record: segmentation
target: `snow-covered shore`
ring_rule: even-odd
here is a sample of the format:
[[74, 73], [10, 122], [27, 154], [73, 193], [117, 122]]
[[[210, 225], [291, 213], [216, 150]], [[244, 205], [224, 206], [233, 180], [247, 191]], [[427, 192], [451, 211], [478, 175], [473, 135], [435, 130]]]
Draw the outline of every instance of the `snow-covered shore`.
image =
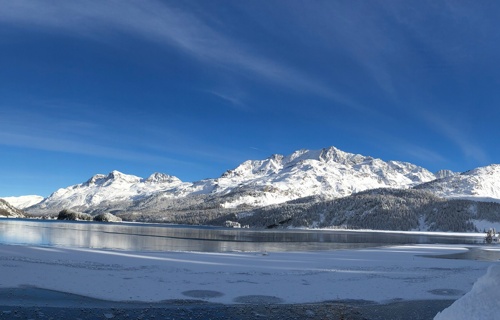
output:
[[[0, 245], [0, 288], [11, 288], [27, 286], [69, 293], [106, 300], [154, 302], [173, 299], [196, 299], [227, 304], [251, 302], [301, 303], [351, 299], [385, 302], [397, 300], [457, 299], [471, 290], [475, 281], [484, 274], [493, 261], [498, 261], [498, 251], [493, 247], [488, 247], [492, 262], [466, 259], [441, 259], [433, 256], [468, 252], [467, 247], [454, 245], [416, 245], [350, 250], [301, 252], [245, 253], [155, 252], [139, 252], [47, 247]], [[475, 251], [482, 251], [486, 247], [476, 246]]]

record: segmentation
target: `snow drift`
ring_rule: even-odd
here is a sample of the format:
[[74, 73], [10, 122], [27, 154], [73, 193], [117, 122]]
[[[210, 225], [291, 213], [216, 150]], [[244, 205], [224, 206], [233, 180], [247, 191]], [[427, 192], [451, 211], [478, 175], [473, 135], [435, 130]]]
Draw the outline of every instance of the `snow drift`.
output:
[[456, 301], [449, 307], [436, 315], [435, 320], [459, 320], [482, 319], [498, 319], [500, 312], [500, 303], [498, 298], [498, 294], [500, 286], [500, 267], [499, 263], [494, 265], [490, 266], [486, 274], [475, 282], [470, 292], [465, 295]]

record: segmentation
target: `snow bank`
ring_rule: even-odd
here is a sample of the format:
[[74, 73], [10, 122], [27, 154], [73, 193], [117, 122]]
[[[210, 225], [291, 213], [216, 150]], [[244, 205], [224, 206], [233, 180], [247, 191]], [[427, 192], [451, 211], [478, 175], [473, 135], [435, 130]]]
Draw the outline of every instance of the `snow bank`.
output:
[[436, 315], [435, 320], [455, 320], [486, 319], [497, 319], [500, 315], [500, 302], [499, 298], [500, 282], [500, 267], [499, 263], [494, 265], [490, 266], [486, 274], [475, 282], [471, 291], [458, 300], [449, 307]]

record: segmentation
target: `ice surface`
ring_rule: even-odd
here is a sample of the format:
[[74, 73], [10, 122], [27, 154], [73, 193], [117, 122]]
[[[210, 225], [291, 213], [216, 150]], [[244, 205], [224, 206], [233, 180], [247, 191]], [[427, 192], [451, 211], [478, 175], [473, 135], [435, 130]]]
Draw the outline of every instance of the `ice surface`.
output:
[[251, 252], [216, 253], [182, 252], [140, 252], [0, 245], [0, 288], [12, 288], [29, 286], [101, 299], [119, 301], [142, 301], [149, 302], [173, 299], [186, 299], [185, 292], [217, 292], [221, 294], [207, 295], [200, 298], [211, 302], [234, 303], [245, 296], [272, 296], [286, 303], [297, 303], [344, 299], [358, 299], [382, 302], [398, 299], [408, 300], [429, 299], [457, 299], [470, 290], [477, 278], [484, 274], [491, 262], [471, 260], [440, 259], [427, 256], [466, 252], [466, 248], [454, 245], [415, 245], [351, 250], [301, 252], [276, 252], [271, 253]]

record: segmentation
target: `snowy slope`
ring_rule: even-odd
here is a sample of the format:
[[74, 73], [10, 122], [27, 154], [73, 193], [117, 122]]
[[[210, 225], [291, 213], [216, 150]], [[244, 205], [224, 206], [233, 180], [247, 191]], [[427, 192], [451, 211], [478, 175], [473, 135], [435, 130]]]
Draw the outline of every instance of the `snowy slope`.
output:
[[0, 217], [25, 217], [25, 213], [20, 210], [16, 208], [6, 201], [2, 199], [0, 199]]
[[482, 319], [498, 319], [500, 312], [500, 304], [498, 301], [498, 289], [500, 285], [500, 265], [496, 264], [492, 264], [488, 269], [486, 275], [478, 279], [473, 285], [472, 290], [453, 303], [450, 307], [437, 314], [434, 320], [446, 320], [450, 319], [457, 320]]
[[27, 196], [10, 197], [6, 197], [0, 198], [6, 201], [13, 206], [19, 209], [23, 209], [34, 205], [40, 202], [44, 199], [44, 197], [36, 195], [25, 195]]
[[452, 176], [458, 174], [460, 174], [459, 173], [451, 171], [452, 170], [439, 170], [439, 171], [435, 173], [436, 178], [439, 179], [440, 179]]
[[430, 191], [439, 197], [452, 198], [463, 198], [481, 201], [500, 201], [500, 164], [493, 164], [488, 166], [482, 167], [459, 174], [457, 174], [423, 184], [417, 187], [419, 189], [425, 189]]
[[217, 180], [218, 191], [226, 192], [235, 186], [243, 187], [264, 192], [255, 196], [249, 195], [242, 198], [240, 202], [227, 203], [224, 207], [231, 207], [243, 203], [249, 203], [259, 206], [273, 204], [308, 196], [321, 196], [327, 198], [334, 198], [346, 196], [359, 191], [383, 187], [406, 188], [424, 182], [434, 180], [435, 176], [425, 169], [409, 163], [394, 161], [385, 162], [381, 160], [356, 154], [347, 153], [333, 147], [314, 151], [306, 150], [299, 150], [288, 156], [276, 155], [264, 160], [252, 161], [246, 161], [235, 169], [228, 171]]
[[175, 177], [158, 173], [154, 174], [147, 179], [114, 171], [107, 175], [96, 175], [84, 183], [58, 190], [42, 202], [29, 209], [30, 212], [51, 211], [72, 208], [84, 211], [93, 210], [99, 207], [113, 208], [113, 204], [119, 204], [122, 210], [151, 196], [171, 198], [182, 198], [190, 195], [205, 194], [220, 196], [232, 195], [228, 201], [222, 203], [222, 207], [232, 208], [242, 204], [259, 207], [313, 195], [328, 198], [343, 197], [362, 190], [384, 187], [405, 188], [436, 179], [434, 175], [425, 169], [409, 163], [394, 161], [385, 162], [379, 159], [344, 152], [333, 147], [325, 149], [312, 151], [308, 150], [299, 150], [287, 156], [275, 155], [263, 160], [248, 160], [234, 169], [226, 171], [220, 178], [208, 179], [192, 183], [181, 181]]
[[80, 210], [84, 210], [102, 205], [103, 203], [124, 202], [131, 203], [158, 192], [167, 191], [183, 185], [182, 181], [175, 177], [159, 173], [152, 174], [149, 178], [145, 179], [132, 175], [128, 175], [117, 171], [113, 171], [107, 175], [99, 174], [92, 177], [86, 182], [65, 188], [61, 188], [39, 203], [28, 209], [33, 211], [56, 210], [60, 210], [66, 208], [75, 208]]

